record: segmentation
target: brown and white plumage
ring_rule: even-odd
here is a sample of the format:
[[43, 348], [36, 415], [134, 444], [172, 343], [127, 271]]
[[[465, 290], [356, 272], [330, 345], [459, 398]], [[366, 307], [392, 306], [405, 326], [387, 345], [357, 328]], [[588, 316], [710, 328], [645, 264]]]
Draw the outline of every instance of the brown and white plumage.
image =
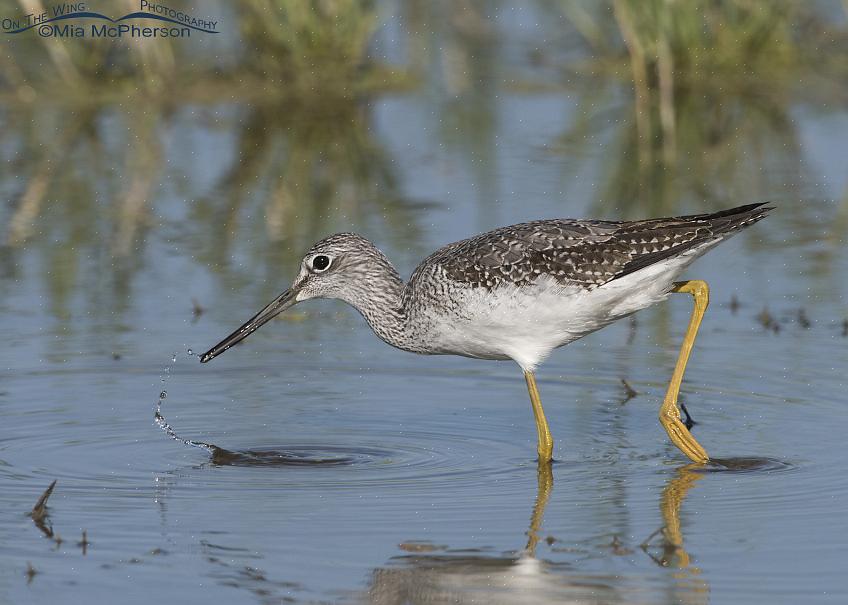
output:
[[675, 284], [676, 277], [695, 259], [731, 235], [763, 218], [771, 208], [760, 203], [709, 214], [626, 222], [563, 220], [542, 220], [505, 227], [443, 247], [422, 261], [405, 284], [386, 256], [367, 239], [352, 233], [335, 234], [316, 243], [307, 253], [291, 287], [199, 359], [206, 363], [255, 331], [273, 317], [296, 303], [312, 298], [338, 298], [359, 310], [378, 337], [396, 348], [423, 354], [451, 354], [484, 359], [512, 359], [523, 368], [536, 424], [540, 465], [553, 459], [553, 440], [543, 409], [533, 370], [551, 351], [668, 297], [673, 291], [691, 293], [695, 305], [659, 417], [672, 442], [693, 462], [705, 463], [710, 457], [681, 421], [677, 399], [685, 367], [708, 301], [708, 285], [699, 279]]
[[650, 265], [684, 253], [703, 244], [722, 239], [763, 218], [769, 209], [762, 204], [753, 204], [716, 213], [634, 221], [608, 221], [563, 219], [541, 220], [504, 227], [442, 247], [422, 262], [413, 277], [429, 267], [440, 266], [448, 278], [477, 287], [491, 289], [503, 284], [530, 285], [541, 276], [551, 276], [561, 283], [581, 285], [589, 289], [594, 288]]
[[[394, 347], [422, 354], [453, 354], [486, 359], [514, 359], [524, 370], [533, 370], [551, 351], [667, 297], [675, 279], [696, 258], [721, 241], [763, 218], [771, 208], [761, 204], [752, 204], [716, 213], [635, 221], [608, 221], [563, 219], [541, 220], [505, 227], [448, 245], [423, 260], [405, 284], [388, 259], [369, 240], [352, 233], [335, 234], [318, 242], [306, 253], [293, 287], [202, 357], [207, 362], [257, 329], [260, 325], [287, 307], [310, 298], [338, 298], [357, 308], [378, 336]], [[316, 268], [319, 256], [328, 260], [328, 267]]]

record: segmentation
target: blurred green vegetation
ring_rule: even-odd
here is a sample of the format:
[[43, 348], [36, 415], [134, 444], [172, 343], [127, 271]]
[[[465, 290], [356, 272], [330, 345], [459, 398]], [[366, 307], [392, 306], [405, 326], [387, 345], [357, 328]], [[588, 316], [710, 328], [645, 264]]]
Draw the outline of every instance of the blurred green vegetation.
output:
[[392, 81], [400, 81], [400, 74], [372, 61], [368, 55], [369, 44], [380, 24], [374, 2], [370, 0], [247, 0], [239, 6], [241, 34], [245, 43], [244, 68], [261, 76], [264, 82], [283, 87], [292, 96], [303, 98], [340, 97], [353, 97], [373, 89], [386, 89]]
[[[628, 106], [615, 137], [615, 150], [606, 156], [601, 202], [641, 213], [671, 213], [682, 202], [693, 200], [720, 208], [763, 190], [759, 181], [770, 164], [773, 172], [796, 172], [790, 182], [801, 182], [798, 132], [790, 112], [800, 104], [813, 102], [822, 107], [830, 99], [842, 101], [830, 105], [839, 112], [848, 98], [848, 31], [838, 5], [825, 6], [802, 1], [758, 2], [747, 0], [616, 0], [600, 5], [561, 0], [558, 6], [582, 36], [588, 51], [583, 59], [565, 68], [576, 77], [578, 94], [582, 97], [581, 117], [558, 141], [565, 154], [592, 141], [591, 133], [597, 128], [595, 106], [619, 102], [621, 86], [632, 91], [624, 101]], [[597, 84], [587, 88], [586, 80]]]
[[[503, 1], [247, 0], [236, 5], [228, 3], [187, 5], [188, 12], [220, 12], [221, 34], [184, 40], [79, 40], [17, 35], [0, 58], [0, 119], [4, 125], [0, 185], [8, 202], [0, 211], [0, 259], [6, 262], [33, 242], [51, 246], [49, 274], [54, 301], [66, 300], [89, 265], [97, 275], [111, 274], [116, 298], [123, 297], [132, 272], [143, 263], [145, 242], [151, 231], [186, 229], [155, 204], [161, 195], [183, 195], [169, 132], [189, 116], [207, 116], [197, 146], [217, 145], [213, 179], [202, 194], [190, 193], [180, 219], [194, 225], [196, 258], [232, 280], [250, 279], [240, 271], [228, 271], [240, 241], [249, 241], [250, 251], [275, 266], [308, 245], [314, 235], [365, 224], [413, 247], [421, 228], [418, 207], [402, 196], [396, 165], [376, 129], [375, 106], [401, 94], [416, 99], [432, 117], [441, 146], [477, 186], [481, 214], [497, 196], [499, 129], [512, 117], [504, 113], [504, 94], [557, 95], [578, 106], [565, 133], [552, 131], [546, 147], [565, 173], [578, 174], [588, 163], [599, 163], [596, 213], [602, 217], [672, 214], [685, 207], [720, 207], [760, 198], [776, 174], [791, 188], [806, 180], [794, 110], [844, 112], [848, 102], [848, 31], [845, 8], [838, 3], [758, 2], [751, 0], [540, 0], [519, 5]], [[88, 7], [113, 14], [138, 8], [132, 0]], [[22, 14], [48, 5], [40, 0], [18, 0]], [[846, 229], [845, 207], [832, 227]], [[512, 19], [519, 7], [533, 18]]]

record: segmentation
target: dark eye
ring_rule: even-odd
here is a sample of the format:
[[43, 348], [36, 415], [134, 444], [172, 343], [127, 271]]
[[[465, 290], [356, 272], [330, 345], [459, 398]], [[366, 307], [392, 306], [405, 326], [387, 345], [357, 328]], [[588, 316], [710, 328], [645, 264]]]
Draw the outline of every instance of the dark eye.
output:
[[318, 255], [313, 258], [312, 262], [312, 266], [313, 270], [320, 272], [325, 270], [331, 265], [331, 260], [329, 256], [323, 255]]

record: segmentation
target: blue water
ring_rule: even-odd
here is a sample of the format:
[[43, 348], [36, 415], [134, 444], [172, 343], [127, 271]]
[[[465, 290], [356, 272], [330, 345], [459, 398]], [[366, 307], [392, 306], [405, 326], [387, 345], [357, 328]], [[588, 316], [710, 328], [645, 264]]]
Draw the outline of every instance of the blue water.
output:
[[[67, 170], [53, 173], [43, 202], [20, 242], [9, 235], [20, 206], [10, 203], [0, 211], [0, 314], [5, 342], [0, 357], [0, 603], [164, 602], [209, 603], [349, 602], [836, 603], [848, 600], [844, 579], [848, 495], [845, 398], [848, 192], [848, 111], [802, 97], [786, 101], [794, 152], [767, 145], [756, 162], [738, 149], [777, 133], [738, 131], [732, 172], [703, 168], [716, 199], [695, 196], [697, 175], [668, 171], [664, 199], [614, 198], [610, 169], [626, 152], [618, 143], [633, 111], [624, 89], [589, 106], [596, 123], [585, 146], [562, 138], [584, 112], [580, 90], [520, 89], [499, 82], [492, 94], [452, 88], [447, 67], [437, 67], [436, 85], [376, 95], [355, 103], [345, 124], [247, 100], [180, 103], [162, 116], [152, 168], [131, 154], [144, 152], [128, 104], [98, 106], [89, 134], [60, 151], [77, 159]], [[698, 260], [687, 276], [710, 282], [713, 296], [680, 395], [697, 423], [693, 433], [714, 457], [728, 460], [732, 470], [693, 468], [667, 440], [656, 415], [691, 310], [688, 296], [670, 300], [554, 353], [537, 375], [556, 444], [551, 476], [536, 472], [534, 425], [521, 372], [513, 363], [417, 356], [391, 349], [373, 336], [357, 314], [340, 303], [321, 300], [298, 306], [210, 364], [200, 365], [196, 358], [289, 285], [302, 254], [316, 238], [349, 229], [371, 237], [407, 276], [423, 256], [445, 243], [509, 223], [548, 217], [636, 218], [710, 210], [768, 199], [778, 208], [770, 217]], [[0, 192], [17, 201], [39, 167], [24, 150], [49, 136], [14, 127], [2, 155], [17, 159], [21, 169], [0, 173]], [[495, 61], [500, 73], [548, 74], [517, 60], [536, 21], [523, 16]], [[41, 123], [60, 130], [66, 106], [8, 106], [8, 124]], [[162, 389], [162, 414], [181, 437], [214, 444], [233, 453], [220, 459], [167, 437], [153, 419]], [[54, 478], [46, 535], [27, 514]], [[396, 15], [374, 50], [389, 48]], [[243, 154], [253, 144], [263, 159], [254, 166]], [[133, 207], [133, 181], [147, 188]], [[261, 117], [262, 138], [247, 126]], [[628, 400], [622, 378], [638, 392]]]

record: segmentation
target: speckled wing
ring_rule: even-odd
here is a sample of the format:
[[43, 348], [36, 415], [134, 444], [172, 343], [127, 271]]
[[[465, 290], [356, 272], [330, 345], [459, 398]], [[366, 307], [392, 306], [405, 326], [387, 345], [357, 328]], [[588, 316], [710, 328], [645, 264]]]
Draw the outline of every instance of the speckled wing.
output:
[[770, 208], [760, 204], [752, 204], [716, 213], [668, 218], [621, 222], [558, 219], [529, 222], [502, 228], [446, 246], [427, 258], [415, 272], [438, 268], [454, 281], [488, 289], [504, 284], [529, 285], [541, 276], [549, 276], [564, 284], [577, 285], [591, 289], [650, 265], [683, 253], [715, 239], [721, 239], [763, 218]]

